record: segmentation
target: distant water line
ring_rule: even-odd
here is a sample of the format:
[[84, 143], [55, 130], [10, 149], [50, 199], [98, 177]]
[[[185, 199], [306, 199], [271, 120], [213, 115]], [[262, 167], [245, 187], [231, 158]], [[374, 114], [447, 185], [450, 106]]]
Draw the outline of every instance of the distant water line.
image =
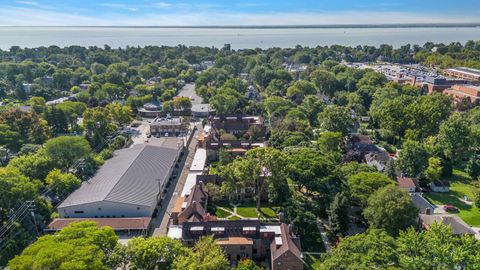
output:
[[422, 45], [429, 41], [437, 43], [465, 42], [469, 40], [480, 40], [480, 27], [401, 27], [329, 28], [169, 28], [147, 27], [0, 27], [0, 48], [7, 51], [11, 46], [30, 47], [28, 48], [54, 45], [62, 47], [73, 45], [88, 46], [99, 46], [108, 45], [114, 48], [130, 46], [164, 45], [169, 46], [183, 45], [192, 46], [221, 47], [225, 44], [231, 44], [233, 49], [265, 48], [276, 47], [286, 48], [298, 45], [311, 47], [337, 45], [353, 46], [362, 45], [378, 46], [382, 44], [389, 44], [395, 47], [399, 47], [408, 43]]

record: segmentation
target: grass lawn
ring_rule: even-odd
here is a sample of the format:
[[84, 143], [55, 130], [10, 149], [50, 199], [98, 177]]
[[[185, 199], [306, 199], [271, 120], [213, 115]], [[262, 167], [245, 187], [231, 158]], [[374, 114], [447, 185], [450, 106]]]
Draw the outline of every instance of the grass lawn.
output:
[[233, 212], [233, 207], [227, 202], [215, 202], [214, 204], [217, 206], [221, 207]]
[[241, 218], [237, 216], [232, 216], [227, 219], [231, 220], [241, 220]]
[[[256, 218], [258, 217], [255, 203], [243, 203], [245, 204], [238, 205], [237, 208], [237, 214], [246, 218]], [[260, 217], [265, 218], [276, 218], [277, 216], [276, 214], [278, 207], [266, 204], [262, 204]]]
[[454, 174], [452, 178], [445, 180], [450, 180], [450, 193], [430, 193], [426, 196], [431, 203], [438, 205], [452, 205], [458, 208], [459, 210], [458, 216], [471, 226], [480, 227], [480, 210], [476, 206], [472, 206], [467, 204], [460, 200], [467, 196], [469, 200], [473, 200], [473, 191], [474, 187], [469, 183], [471, 181], [468, 175], [463, 172], [458, 170], [454, 170]]
[[219, 208], [216, 208], [215, 213], [215, 215], [219, 218], [225, 218], [231, 215], [230, 213]]

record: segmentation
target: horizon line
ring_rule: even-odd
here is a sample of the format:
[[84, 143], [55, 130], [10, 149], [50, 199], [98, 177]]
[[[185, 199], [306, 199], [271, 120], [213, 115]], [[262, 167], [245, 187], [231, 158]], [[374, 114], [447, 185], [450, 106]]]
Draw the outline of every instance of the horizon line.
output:
[[453, 28], [458, 27], [466, 28], [473, 27], [480, 27], [480, 22], [472, 22], [470, 23], [461, 22], [457, 23], [409, 23], [387, 24], [316, 24], [298, 25], [294, 24], [290, 25], [76, 25], [78, 26], [72, 25], [0, 25], [0, 27], [54, 27], [71, 28], [75, 27], [84, 28], [177, 28], [218, 29], [250, 29], [254, 28], [259, 29], [276, 29], [313, 28], [311, 29], [318, 28], [403, 28], [426, 27], [430, 28], [441, 27], [449, 27]]

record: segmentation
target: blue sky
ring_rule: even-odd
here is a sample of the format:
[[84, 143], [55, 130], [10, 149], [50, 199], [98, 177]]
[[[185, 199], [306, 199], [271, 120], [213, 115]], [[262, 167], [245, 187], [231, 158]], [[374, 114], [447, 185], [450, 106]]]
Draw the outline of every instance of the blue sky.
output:
[[179, 1], [159, 0], [81, 0], [0, 0], [0, 25], [135, 25], [276, 25], [341, 24], [397, 23], [468, 22], [480, 22], [480, 0], [360, 0], [245, 0], [241, 1], [233, 0], [183, 0]]

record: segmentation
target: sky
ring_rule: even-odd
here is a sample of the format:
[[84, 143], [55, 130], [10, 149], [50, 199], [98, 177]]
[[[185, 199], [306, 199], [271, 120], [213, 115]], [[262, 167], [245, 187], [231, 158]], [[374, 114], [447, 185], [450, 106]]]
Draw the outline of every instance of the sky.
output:
[[388, 24], [411, 23], [447, 23], [480, 22], [480, 0], [322, 0], [216, 0], [183, 0], [177, 1], [167, 0], [17, 0], [0, 0], [0, 26], [234, 26], [263, 25], [320, 25], [343, 24]]

